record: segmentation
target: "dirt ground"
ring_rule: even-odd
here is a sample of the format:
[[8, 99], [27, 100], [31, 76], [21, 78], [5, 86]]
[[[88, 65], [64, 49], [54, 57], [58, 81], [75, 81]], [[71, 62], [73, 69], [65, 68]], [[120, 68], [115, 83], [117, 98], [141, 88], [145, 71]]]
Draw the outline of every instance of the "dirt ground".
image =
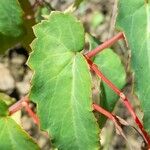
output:
[[[29, 54], [22, 46], [18, 43], [19, 44], [9, 50], [3, 55], [0, 56], [0, 92], [5, 93], [18, 100], [23, 96], [27, 95], [29, 91], [30, 87], [30, 82], [32, 75], [32, 71], [26, 66], [26, 62], [28, 58]], [[114, 29], [114, 20], [116, 13], [116, 9], [115, 0], [88, 0], [82, 3], [77, 12], [75, 13], [77, 16], [82, 21], [87, 32], [91, 33], [98, 38], [102, 42], [113, 36], [117, 32]], [[140, 135], [134, 130], [130, 127], [123, 127], [127, 139], [125, 139], [121, 136], [116, 133], [113, 123], [111, 121], [107, 121], [105, 126], [102, 130], [100, 135], [101, 139], [102, 149], [105, 150], [122, 150], [133, 149], [140, 150], [142, 145], [142, 139]], [[45, 133], [40, 131], [33, 121], [24, 110], [21, 113], [21, 120], [24, 128], [37, 142], [40, 146], [42, 150], [47, 150], [51, 149], [51, 143], [49, 139]], [[135, 109], [139, 113], [138, 115], [142, 117], [137, 99], [131, 94], [131, 84], [132, 78], [131, 74], [128, 69], [129, 52], [130, 51], [123, 46], [119, 44], [114, 44], [113, 48], [121, 57], [124, 65], [128, 75], [126, 88], [125, 86], [124, 91], [131, 100], [132, 98], [132, 103]], [[134, 122], [122, 104], [119, 101], [114, 112], [124, 119], [132, 125], [135, 126]], [[57, 10], [63, 10], [69, 6], [74, 0], [49, 0], [52, 6]], [[35, 110], [35, 105], [31, 103], [31, 107]]]

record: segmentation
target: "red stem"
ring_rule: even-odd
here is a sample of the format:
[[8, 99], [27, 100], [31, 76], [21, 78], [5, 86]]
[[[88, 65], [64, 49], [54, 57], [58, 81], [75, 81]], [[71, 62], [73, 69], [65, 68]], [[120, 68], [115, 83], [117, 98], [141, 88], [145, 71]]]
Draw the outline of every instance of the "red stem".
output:
[[24, 97], [22, 98], [14, 104], [13, 105], [9, 107], [9, 114], [12, 115], [13, 114], [19, 110], [23, 107], [22, 104], [24, 102], [29, 102], [29, 101], [28, 97]]
[[111, 46], [116, 42], [121, 39], [124, 39], [124, 35], [123, 32], [119, 32], [117, 35], [106, 41], [105, 42], [94, 49], [86, 54], [84, 55], [88, 58], [90, 58], [94, 56], [106, 48], [110, 47]]
[[120, 135], [122, 135], [126, 140], [126, 137], [124, 133], [123, 132], [123, 131], [121, 127], [122, 123], [121, 123], [119, 118], [113, 114], [104, 109], [96, 104], [91, 105], [93, 106], [94, 110], [95, 110], [106, 116], [108, 118], [113, 121], [116, 128]]
[[24, 97], [22, 98], [17, 102], [11, 106], [9, 108], [9, 115], [11, 115], [20, 110], [24, 107], [25, 107], [25, 109], [28, 113], [31, 118], [32, 118], [35, 123], [35, 124], [39, 125], [39, 120], [37, 116], [32, 110], [29, 106], [29, 101], [28, 97]]
[[98, 77], [102, 79], [114, 92], [120, 97], [126, 107], [129, 111], [135, 122], [138, 126], [143, 134], [144, 138], [147, 142], [150, 147], [150, 138], [147, 132], [145, 131], [143, 126], [141, 122], [134, 111], [127, 97], [114, 85], [111, 81], [106, 78], [98, 68], [96, 64], [93, 63], [90, 59], [86, 58], [87, 61], [91, 69], [96, 73]]
[[95, 110], [106, 116], [108, 118], [113, 121], [115, 120], [114, 116], [109, 112], [96, 104], [91, 105], [93, 106], [94, 110]]
[[26, 111], [27, 111], [29, 115], [33, 120], [35, 124], [39, 125], [39, 118], [37, 116], [32, 110], [29, 106], [30, 105], [26, 102], [24, 102], [23, 101], [22, 106], [24, 106]]

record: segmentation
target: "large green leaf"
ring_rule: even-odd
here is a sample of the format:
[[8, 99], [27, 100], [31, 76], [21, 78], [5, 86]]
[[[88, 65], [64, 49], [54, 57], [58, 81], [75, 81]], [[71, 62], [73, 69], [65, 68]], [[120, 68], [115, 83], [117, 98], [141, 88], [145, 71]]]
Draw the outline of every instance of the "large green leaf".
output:
[[134, 72], [135, 80], [135, 92], [137, 95], [141, 103], [142, 109], [144, 113], [144, 125], [147, 131], [150, 133], [150, 115], [149, 111], [150, 105], [150, 1], [148, 0], [127, 0], [129, 1], [124, 0], [120, 0], [119, 3], [118, 9], [117, 28], [118, 28], [124, 32], [131, 50], [131, 54], [132, 68]]
[[32, 150], [39, 150], [39, 148], [37, 144], [31, 138], [15, 121], [8, 116], [8, 106], [3, 102], [5, 101], [0, 100], [0, 149], [3, 150], [27, 150], [25, 149]]
[[[112, 82], [120, 89], [122, 89], [124, 86], [126, 82], [126, 74], [124, 68], [118, 55], [114, 53], [111, 49], [106, 49], [104, 50], [94, 57], [94, 61], [105, 76]], [[109, 111], [113, 111], [114, 108], [116, 103], [117, 102], [119, 97], [114, 92], [107, 84], [102, 81], [101, 80], [100, 89], [100, 105], [104, 108]], [[96, 38], [89, 35], [88, 36], [88, 40], [90, 44], [90, 50], [91, 50], [97, 47], [100, 43]], [[101, 127], [103, 126], [106, 120], [107, 119], [103, 116], [100, 116], [100, 118], [99, 122]]]
[[37, 103], [38, 114], [40, 119], [41, 128], [47, 131], [53, 140], [53, 142], [59, 149], [70, 150], [94, 150], [99, 149], [99, 142], [98, 127], [96, 121], [92, 112], [91, 89], [91, 79], [88, 68], [88, 65], [82, 54], [78, 53], [83, 49], [84, 43], [84, 30], [81, 24], [77, 21], [75, 17], [68, 13], [52, 12], [48, 19], [48, 20], [43, 21], [34, 27], [34, 31], [37, 38], [33, 41], [32, 46], [33, 52], [29, 60], [29, 64], [31, 68], [35, 71], [32, 82], [32, 87], [30, 95], [30, 99]]

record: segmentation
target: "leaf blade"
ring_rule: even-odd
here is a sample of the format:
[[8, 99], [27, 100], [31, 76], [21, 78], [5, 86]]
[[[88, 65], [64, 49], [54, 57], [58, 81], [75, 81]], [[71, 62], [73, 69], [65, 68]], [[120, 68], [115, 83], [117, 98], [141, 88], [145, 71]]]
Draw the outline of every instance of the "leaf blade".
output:
[[9, 115], [8, 114], [8, 107], [3, 100], [0, 99], [0, 117], [5, 116]]
[[32, 150], [39, 150], [39, 147], [37, 145], [26, 132], [22, 130], [20, 126], [12, 119], [9, 117], [0, 117], [0, 131], [1, 129], [0, 138], [0, 149], [5, 149], [14, 150], [12, 149], [18, 150], [22, 149], [23, 150], [27, 149]]
[[[100, 53], [100, 54], [95, 57], [94, 62], [95, 62], [106, 77], [120, 89], [121, 89], [125, 86], [126, 80], [126, 74], [124, 68], [118, 55], [114, 53], [111, 49], [105, 49], [105, 50]], [[108, 88], [108, 85], [102, 81], [100, 86], [101, 88], [100, 96], [100, 100], [101, 106], [105, 108], [107, 110], [111, 112], [112, 112], [119, 98], [109, 86]], [[102, 117], [100, 118], [100, 122], [103, 126], [103, 121], [105, 124], [105, 120], [104, 117]]]
[[[20, 26], [24, 23], [23, 22], [22, 18], [23, 12], [17, 0], [1, 0], [0, 3], [0, 15], [1, 13], [0, 20], [0, 33], [4, 34], [6, 36], [17, 37], [21, 35], [22, 34], [22, 30]], [[11, 18], [10, 16], [11, 14]]]
[[38, 146], [30, 136], [9, 116], [8, 110], [8, 106], [4, 101], [0, 99], [0, 131], [0, 149], [4, 149], [13, 150], [13, 149], [18, 150], [22, 149], [23, 150], [27, 149], [31, 150], [31, 149], [35, 150], [39, 150], [39, 148]]
[[[149, 127], [150, 122], [149, 107], [150, 105], [149, 100], [150, 96], [149, 95], [150, 89], [149, 85], [150, 71], [150, 32], [149, 33], [150, 25], [150, 14], [149, 16], [150, 10], [150, 2], [148, 1], [139, 0], [137, 1], [129, 1], [128, 4], [124, 1], [120, 1], [119, 4], [119, 13], [117, 19], [116, 25], [118, 29], [124, 31], [125, 35], [126, 36], [128, 41], [129, 47], [131, 50], [131, 60], [132, 68], [134, 73], [135, 81], [135, 93], [138, 97], [141, 103], [141, 106], [144, 113], [144, 117], [143, 119], [144, 125], [146, 130], [150, 133], [150, 125]], [[129, 6], [128, 8], [126, 7]]]
[[[33, 87], [32, 87], [30, 95], [30, 99], [37, 103], [38, 107], [38, 112], [40, 119], [41, 123], [41, 127], [45, 130], [52, 136], [54, 143], [58, 148], [67, 150], [72, 149], [72, 150], [83, 149], [91, 150], [94, 149], [99, 149], [98, 127], [97, 126], [96, 121], [92, 112], [91, 91], [91, 78], [88, 69], [88, 65], [83, 56], [78, 52], [82, 50], [84, 43], [84, 31], [82, 25], [71, 15], [67, 13], [53, 12], [50, 16], [48, 20], [44, 21], [36, 26], [35, 25], [34, 31], [37, 38], [32, 44], [32, 48], [34, 51], [31, 56], [28, 63], [35, 72], [32, 82]], [[46, 105], [48, 109], [44, 109]], [[44, 35], [46, 30], [46, 35]]]

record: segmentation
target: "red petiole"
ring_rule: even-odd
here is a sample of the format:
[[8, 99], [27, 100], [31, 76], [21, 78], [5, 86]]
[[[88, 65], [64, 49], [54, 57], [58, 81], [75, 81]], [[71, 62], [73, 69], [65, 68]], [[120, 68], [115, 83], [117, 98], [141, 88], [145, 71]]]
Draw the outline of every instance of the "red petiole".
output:
[[[29, 115], [33, 120], [35, 124], [39, 125], [39, 119], [35, 113], [33, 112], [29, 106], [29, 101], [28, 97], [23, 97], [22, 99], [17, 102], [9, 108], [9, 115], [11, 115], [20, 110], [23, 108], [25, 108], [25, 109], [28, 113]], [[121, 129], [119, 121], [116, 116], [104, 109], [96, 104], [91, 105], [93, 106], [93, 109], [99, 112], [104, 115], [108, 118], [113, 121], [115, 125], [118, 130], [118, 131], [122, 132], [122, 129]]]
[[93, 106], [93, 109], [99, 112], [104, 115], [111, 120], [114, 121], [115, 119], [114, 115], [101, 107], [94, 103], [92, 106]]
[[105, 42], [94, 49], [86, 54], [85, 56], [88, 58], [90, 58], [94, 56], [106, 48], [110, 47], [111, 46], [116, 42], [119, 40], [124, 39], [125, 39], [125, 37], [123, 33], [124, 32], [121, 32], [117, 34], [117, 35], [106, 41]]
[[[108, 118], [112, 121], [113, 121], [114, 124], [116, 128], [120, 135], [122, 135], [126, 140], [126, 137], [123, 132], [121, 125], [123, 125], [120, 121], [120, 117], [118, 117], [104, 109], [96, 104], [94, 104], [92, 105], [94, 110], [102, 114]], [[122, 118], [121, 120], [123, 120]]]

